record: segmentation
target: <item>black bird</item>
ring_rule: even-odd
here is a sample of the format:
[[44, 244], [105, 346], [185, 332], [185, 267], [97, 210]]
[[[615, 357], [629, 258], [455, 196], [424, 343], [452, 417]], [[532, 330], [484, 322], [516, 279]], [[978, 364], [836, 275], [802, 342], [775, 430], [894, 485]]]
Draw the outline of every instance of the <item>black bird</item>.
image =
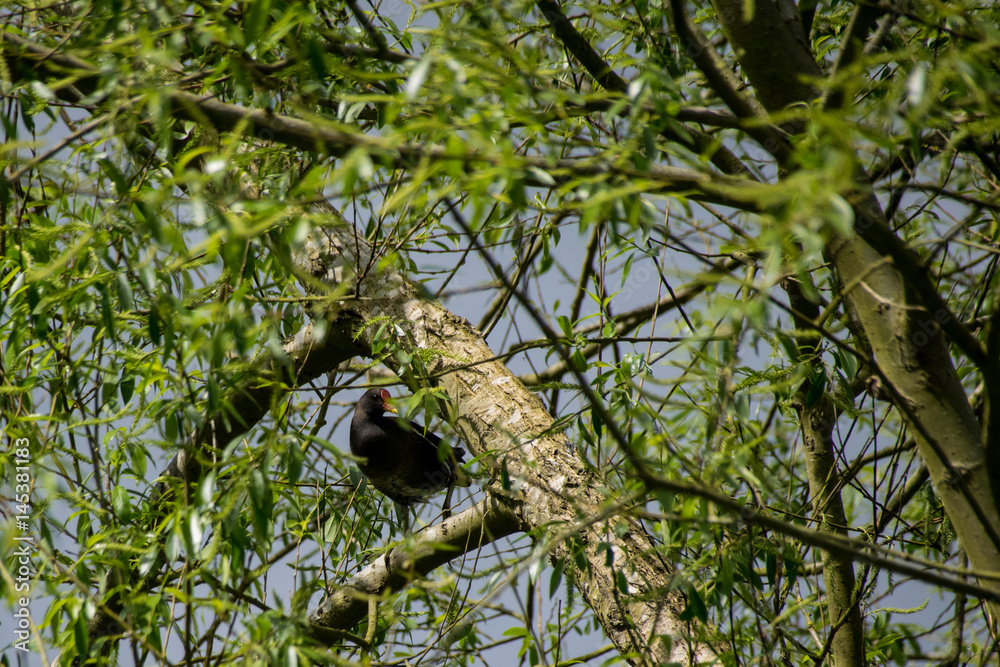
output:
[[464, 461], [465, 449], [454, 446], [444, 453], [438, 453], [442, 439], [419, 424], [384, 415], [386, 411], [397, 413], [396, 408], [389, 402], [390, 394], [386, 389], [367, 390], [357, 403], [350, 430], [350, 447], [352, 454], [360, 459], [359, 467], [374, 487], [404, 508], [427, 500], [436, 493], [454, 486], [468, 486], [469, 482], [458, 466]]

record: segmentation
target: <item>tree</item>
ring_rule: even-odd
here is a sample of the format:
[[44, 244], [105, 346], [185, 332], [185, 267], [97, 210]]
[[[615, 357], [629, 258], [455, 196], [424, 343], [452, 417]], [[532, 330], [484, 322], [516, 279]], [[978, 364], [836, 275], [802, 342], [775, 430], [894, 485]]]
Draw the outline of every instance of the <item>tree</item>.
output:
[[[3, 413], [7, 428], [4, 544], [35, 549], [21, 561], [4, 560], [4, 591], [18, 625], [28, 598], [45, 602], [18, 648], [61, 651], [60, 660], [178, 663], [391, 661], [508, 664], [513, 651], [533, 665], [595, 659], [643, 664], [876, 664], [935, 659], [951, 665], [996, 660], [995, 614], [1000, 608], [1000, 317], [998, 307], [997, 11], [990, 3], [923, 7], [828, 2], [430, 3], [413, 9], [347, 2], [343, 3], [67, 3], [41, 7], [4, 3], [5, 180], [0, 181]], [[336, 428], [368, 384], [396, 386], [410, 410], [458, 440], [475, 456], [476, 491], [448, 518], [424, 511], [425, 530], [399, 534], [389, 505], [363, 483]]]

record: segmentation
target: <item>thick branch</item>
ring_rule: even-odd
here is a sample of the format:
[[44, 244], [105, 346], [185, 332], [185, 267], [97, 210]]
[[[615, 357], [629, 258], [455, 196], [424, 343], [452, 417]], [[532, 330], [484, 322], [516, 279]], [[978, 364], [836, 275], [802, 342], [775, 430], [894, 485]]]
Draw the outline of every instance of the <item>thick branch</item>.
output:
[[752, 121], [744, 124], [744, 128], [761, 146], [775, 157], [782, 164], [787, 163], [791, 155], [789, 143], [778, 129], [765, 123], [766, 114], [755, 98], [743, 94], [740, 90], [742, 83], [724, 64], [718, 54], [698, 28], [691, 22], [684, 9], [683, 0], [670, 0], [674, 27], [687, 52], [705, 77], [710, 87], [737, 117]]
[[[323, 628], [349, 630], [365, 618], [370, 598], [381, 599], [401, 590], [416, 578], [425, 576], [437, 568], [467, 553], [520, 530], [520, 522], [505, 501], [501, 502], [489, 492], [487, 498], [468, 509], [422, 531], [411, 545], [392, 548], [356, 575], [344, 585], [336, 587], [308, 617], [310, 623]], [[313, 629], [313, 638], [321, 640], [326, 636], [322, 631]]]
[[820, 77], [821, 73], [803, 37], [798, 15], [794, 12], [782, 13], [792, 3], [784, 3], [783, 7], [773, 0], [759, 0], [749, 5], [742, 0], [713, 0], [717, 15], [738, 56], [742, 70], [758, 93], [758, 98], [764, 108], [773, 113], [794, 105], [812, 100], [817, 93], [808, 80]]
[[[850, 21], [842, 39], [842, 46], [831, 76], [835, 77], [855, 62], [863, 54], [867, 37], [870, 31], [874, 29], [881, 10], [863, 2], [857, 4], [852, 12]], [[844, 91], [838, 88], [829, 91], [823, 104], [824, 108], [833, 109], [840, 108], [844, 102]]]

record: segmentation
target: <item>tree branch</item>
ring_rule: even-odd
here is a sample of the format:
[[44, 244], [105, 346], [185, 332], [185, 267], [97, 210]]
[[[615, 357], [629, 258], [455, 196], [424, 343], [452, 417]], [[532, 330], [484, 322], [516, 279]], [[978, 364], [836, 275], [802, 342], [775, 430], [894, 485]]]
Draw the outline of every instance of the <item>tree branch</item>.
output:
[[[393, 168], [406, 168], [422, 159], [463, 163], [463, 169], [471, 172], [485, 164], [509, 168], [511, 157], [500, 151], [490, 154], [475, 150], [455, 152], [444, 146], [414, 142], [401, 142], [394, 138], [342, 131], [319, 122], [310, 122], [260, 109], [250, 109], [178, 90], [166, 89], [166, 94], [172, 105], [171, 113], [174, 117], [202, 124], [207, 123], [218, 132], [239, 131], [258, 140], [271, 141], [307, 151], [340, 155], [357, 148], [379, 156]], [[659, 185], [651, 191], [682, 193], [694, 200], [702, 200], [743, 210], [755, 210], [766, 197], [766, 186], [739, 178], [689, 169], [651, 165], [647, 171], [588, 158], [551, 160], [545, 157], [518, 156], [525, 184], [533, 187], [548, 188], [565, 184], [574, 178], [590, 178], [614, 175], [630, 181], [649, 180]], [[38, 75], [54, 75], [48, 60], [58, 62], [61, 67], [72, 67], [80, 82], [87, 82], [88, 90], [97, 85], [96, 68], [69, 56], [43, 58], [49, 52], [27, 41], [5, 33], [5, 39], [23, 49], [23, 54], [10, 56], [13, 72], [20, 72], [23, 66], [38, 67]], [[78, 97], [64, 86], [57, 91], [77, 101]], [[539, 171], [548, 174], [548, 179], [533, 175]]]
[[[818, 397], [813, 396], [814, 387], [825, 384], [825, 371], [816, 346], [805, 338], [799, 338], [796, 343], [801, 357], [812, 369], [811, 381], [803, 383], [797, 391], [794, 401], [802, 433], [811, 501], [821, 532], [848, 537], [848, 524], [841, 494], [841, 478], [836, 465], [836, 456], [832, 434], [836, 423], [835, 410], [831, 396], [824, 389]], [[866, 663], [864, 625], [856, 589], [856, 581], [852, 558], [825, 549], [822, 560], [827, 604], [833, 627], [827, 643], [838, 667], [863, 667]], [[819, 307], [804, 296], [799, 283], [792, 278], [783, 281], [797, 330], [807, 332], [813, 330], [811, 325], [819, 316]]]
[[[501, 538], [522, 530], [522, 524], [507, 502], [487, 491], [487, 497], [472, 507], [420, 532], [412, 544], [393, 547], [344, 584], [329, 592], [321, 604], [308, 615], [308, 622], [323, 629], [349, 630], [358, 624], [366, 616], [369, 598], [382, 599], [401, 590], [416, 578], [424, 576], [452, 560]], [[323, 641], [323, 630], [307, 630], [315, 639]]]
[[[881, 10], [865, 2], [860, 2], [854, 7], [846, 30], [841, 40], [841, 49], [829, 78], [834, 79], [847, 68], [851, 66], [864, 52], [865, 42], [869, 33], [875, 28], [878, 17], [882, 14]], [[826, 109], [838, 109], [844, 104], [844, 92], [842, 88], [838, 87], [827, 91], [822, 106]]]
[[745, 131], [753, 137], [757, 143], [777, 159], [781, 164], [785, 164], [791, 158], [791, 150], [787, 138], [775, 127], [766, 122], [766, 115], [763, 109], [753, 97], [743, 95], [740, 91], [742, 83], [722, 62], [715, 50], [696, 26], [692, 23], [684, 10], [683, 0], [670, 0], [674, 28], [688, 53], [705, 77], [710, 87], [738, 118], [751, 121], [742, 125]]
[[[559, 40], [573, 56], [577, 59], [600, 86], [606, 90], [627, 96], [629, 86], [598, 53], [570, 21], [556, 0], [536, 0], [536, 5], [551, 27]], [[684, 128], [683, 133], [675, 131], [672, 127], [664, 127], [660, 133], [669, 140], [684, 146], [698, 154], [708, 153], [710, 161], [724, 173], [735, 176], [740, 175], [751, 178], [755, 178], [750, 170], [727, 148], [712, 138], [693, 128]]]
[[[586, 359], [592, 358], [615, 341], [615, 337], [626, 336], [640, 326], [656, 313], [662, 313], [685, 305], [707, 289], [717, 284], [719, 278], [741, 264], [735, 260], [727, 260], [718, 267], [707, 272], [703, 276], [689, 284], [674, 290], [674, 294], [662, 298], [657, 302], [629, 312], [620, 314], [616, 317], [615, 336], [596, 343], [587, 344], [581, 351]], [[558, 380], [571, 370], [571, 363], [561, 359], [538, 373], [520, 375], [519, 379], [527, 386], [535, 386]], [[592, 325], [573, 332], [582, 335], [599, 330], [601, 325]]]

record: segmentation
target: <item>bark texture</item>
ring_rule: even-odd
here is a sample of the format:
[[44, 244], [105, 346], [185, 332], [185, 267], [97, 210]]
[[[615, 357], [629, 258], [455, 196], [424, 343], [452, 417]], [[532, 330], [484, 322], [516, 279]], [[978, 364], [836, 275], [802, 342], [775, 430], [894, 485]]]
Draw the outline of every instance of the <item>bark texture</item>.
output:
[[[906, 416], [914, 431], [920, 454], [933, 483], [974, 569], [995, 576], [1000, 568], [1000, 516], [994, 503], [981, 438], [981, 430], [950, 358], [940, 329], [932, 336], [926, 336], [926, 329], [935, 319], [908, 286], [902, 275], [860, 236], [831, 243], [829, 254], [845, 285], [856, 285], [846, 296], [853, 315], [863, 328], [880, 371], [888, 382], [894, 402]], [[869, 207], [856, 207], [858, 221], [862, 222], [881, 212], [873, 200]], [[985, 586], [996, 589], [995, 581], [981, 580]], [[994, 615], [1000, 610], [994, 602]]]

